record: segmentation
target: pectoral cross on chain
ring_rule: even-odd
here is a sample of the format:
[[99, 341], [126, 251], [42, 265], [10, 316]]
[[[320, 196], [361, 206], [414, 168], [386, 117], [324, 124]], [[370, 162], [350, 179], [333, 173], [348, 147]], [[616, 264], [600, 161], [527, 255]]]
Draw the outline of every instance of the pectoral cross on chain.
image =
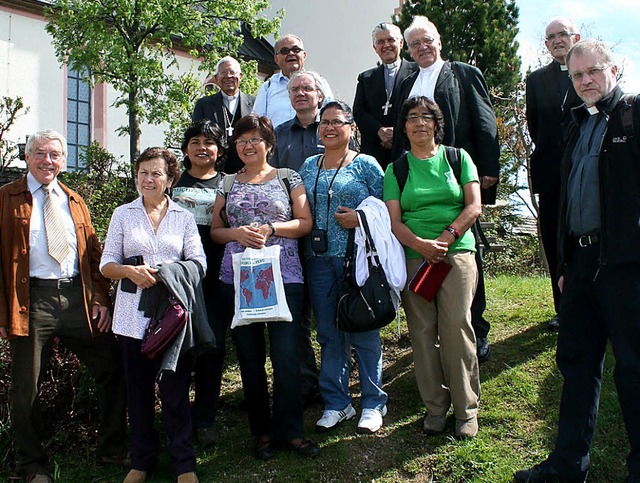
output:
[[388, 112], [392, 105], [389, 101], [389, 99], [388, 98], [386, 102], [382, 107], [383, 111], [383, 115], [386, 116], [388, 115]]
[[230, 125], [226, 128], [226, 130], [228, 137], [232, 137], [233, 136], [233, 132], [234, 128]]

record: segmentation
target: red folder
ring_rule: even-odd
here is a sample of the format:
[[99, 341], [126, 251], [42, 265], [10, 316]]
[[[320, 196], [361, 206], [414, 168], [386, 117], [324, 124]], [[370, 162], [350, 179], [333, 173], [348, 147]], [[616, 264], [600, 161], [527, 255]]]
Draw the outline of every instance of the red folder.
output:
[[428, 301], [432, 301], [450, 270], [452, 266], [443, 261], [434, 264], [430, 264], [425, 260], [419, 268], [412, 279], [409, 284], [409, 289], [415, 293], [419, 294]]

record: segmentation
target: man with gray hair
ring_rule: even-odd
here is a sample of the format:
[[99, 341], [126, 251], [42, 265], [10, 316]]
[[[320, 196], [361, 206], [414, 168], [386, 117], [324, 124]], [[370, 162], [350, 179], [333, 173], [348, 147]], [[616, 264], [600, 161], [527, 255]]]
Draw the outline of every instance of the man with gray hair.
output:
[[558, 262], [560, 269], [559, 287], [562, 293], [556, 360], [563, 379], [557, 436], [554, 450], [545, 461], [528, 469], [517, 471], [514, 476], [518, 482], [539, 483], [555, 481], [585, 482], [590, 466], [590, 449], [595, 431], [607, 342], [611, 342], [615, 363], [614, 378], [630, 448], [627, 458], [628, 483], [640, 483], [640, 414], [637, 409], [640, 398], [640, 243], [640, 103], [637, 96], [625, 95], [617, 84], [618, 71], [609, 49], [599, 40], [584, 40], [574, 44], [567, 56], [568, 70], [574, 89], [584, 104], [572, 109], [572, 119], [566, 131], [561, 166]]
[[325, 99], [325, 93], [323, 89], [327, 82], [316, 72], [302, 69], [293, 73], [287, 87], [290, 103], [296, 113], [295, 117], [281, 124], [275, 128], [276, 142], [276, 147], [269, 163], [275, 167], [287, 167], [298, 171], [307, 157], [324, 152], [324, 148], [319, 140], [318, 134], [319, 110]]
[[[253, 109], [253, 113], [270, 118], [274, 128], [296, 116], [296, 112], [291, 103], [287, 87], [293, 73], [304, 68], [306, 56], [302, 39], [294, 34], [287, 34], [276, 41], [274, 60], [281, 70], [269, 78], [260, 88], [257, 94]], [[327, 82], [323, 81], [322, 89], [325, 95], [324, 101], [332, 100], [333, 95]]]
[[37, 399], [55, 338], [74, 353], [96, 379], [100, 407], [97, 463], [129, 465], [124, 446], [126, 434], [126, 395], [120, 350], [111, 328], [109, 283], [98, 271], [102, 248], [91, 224], [89, 212], [82, 198], [58, 181], [57, 176], [66, 163], [67, 143], [63, 136], [51, 129], [29, 136], [25, 150], [28, 172], [25, 176], [0, 188], [0, 339], [9, 341], [11, 348], [11, 371], [10, 408], [20, 470], [29, 482], [48, 483], [54, 481], [48, 476], [47, 461], [38, 432], [40, 422]]
[[[298, 171], [308, 157], [324, 152], [324, 147], [319, 139], [318, 133], [319, 115], [320, 107], [324, 102], [326, 95], [325, 90], [326, 82], [317, 72], [301, 69], [292, 74], [287, 86], [290, 102], [296, 114], [293, 118], [281, 124], [275, 128], [276, 144], [273, 155], [269, 159], [269, 163], [277, 168], [288, 168]], [[301, 365], [302, 391], [305, 407], [319, 399], [318, 370], [314, 350], [311, 341], [311, 330], [312, 320], [309, 296], [305, 292], [305, 316], [299, 332], [298, 343]], [[301, 260], [304, 260], [304, 244], [300, 242]]]
[[196, 102], [192, 118], [193, 122], [206, 118], [215, 123], [224, 131], [227, 148], [227, 155], [225, 166], [225, 173], [236, 173], [243, 165], [234, 149], [228, 145], [233, 133], [233, 128], [239, 119], [251, 113], [256, 98], [241, 91], [239, 86], [243, 76], [239, 62], [231, 56], [225, 56], [219, 60], [216, 65], [214, 78], [215, 84], [221, 89], [216, 94], [203, 97]]
[[383, 169], [392, 161], [391, 152], [393, 137], [393, 126], [394, 122], [391, 102], [394, 91], [406, 77], [418, 69], [416, 64], [402, 59], [400, 55], [404, 43], [400, 29], [396, 25], [389, 23], [380, 23], [374, 27], [372, 34], [373, 47], [382, 62], [379, 66], [365, 71], [359, 74], [353, 108], [354, 117], [361, 135], [361, 152], [375, 157]]
[[560, 166], [564, 128], [570, 120], [570, 109], [582, 103], [571, 85], [565, 60], [569, 50], [580, 38], [575, 22], [570, 18], [556, 17], [547, 25], [545, 33], [545, 44], [553, 60], [547, 65], [536, 70], [529, 75], [526, 82], [526, 119], [534, 149], [530, 159], [530, 170], [533, 193], [538, 194], [539, 219], [541, 236], [550, 274], [556, 315], [550, 320], [549, 329], [557, 332], [559, 324], [560, 291], [557, 286], [557, 242]]

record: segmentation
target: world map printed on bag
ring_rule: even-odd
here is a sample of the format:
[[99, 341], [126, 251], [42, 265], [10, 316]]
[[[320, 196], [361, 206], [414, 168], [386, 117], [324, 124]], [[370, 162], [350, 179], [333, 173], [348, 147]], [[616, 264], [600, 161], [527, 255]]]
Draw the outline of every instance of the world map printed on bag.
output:
[[241, 309], [248, 309], [269, 307], [277, 304], [277, 300], [273, 283], [274, 279], [273, 270], [273, 266], [269, 263], [253, 266], [242, 266], [240, 273], [241, 303]]

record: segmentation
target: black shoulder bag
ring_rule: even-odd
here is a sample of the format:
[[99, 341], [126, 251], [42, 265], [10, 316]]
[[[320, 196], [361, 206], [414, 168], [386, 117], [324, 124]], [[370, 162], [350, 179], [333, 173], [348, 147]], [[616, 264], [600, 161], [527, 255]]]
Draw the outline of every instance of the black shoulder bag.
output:
[[392, 322], [397, 314], [391, 296], [390, 288], [383, 268], [381, 264], [364, 214], [361, 210], [357, 210], [366, 240], [365, 244], [369, 271], [369, 276], [362, 288], [358, 285], [355, 278], [355, 229], [350, 229], [344, 265], [344, 271], [339, 286], [339, 294], [336, 317], [336, 325], [338, 329], [347, 332], [363, 332], [381, 328]]

